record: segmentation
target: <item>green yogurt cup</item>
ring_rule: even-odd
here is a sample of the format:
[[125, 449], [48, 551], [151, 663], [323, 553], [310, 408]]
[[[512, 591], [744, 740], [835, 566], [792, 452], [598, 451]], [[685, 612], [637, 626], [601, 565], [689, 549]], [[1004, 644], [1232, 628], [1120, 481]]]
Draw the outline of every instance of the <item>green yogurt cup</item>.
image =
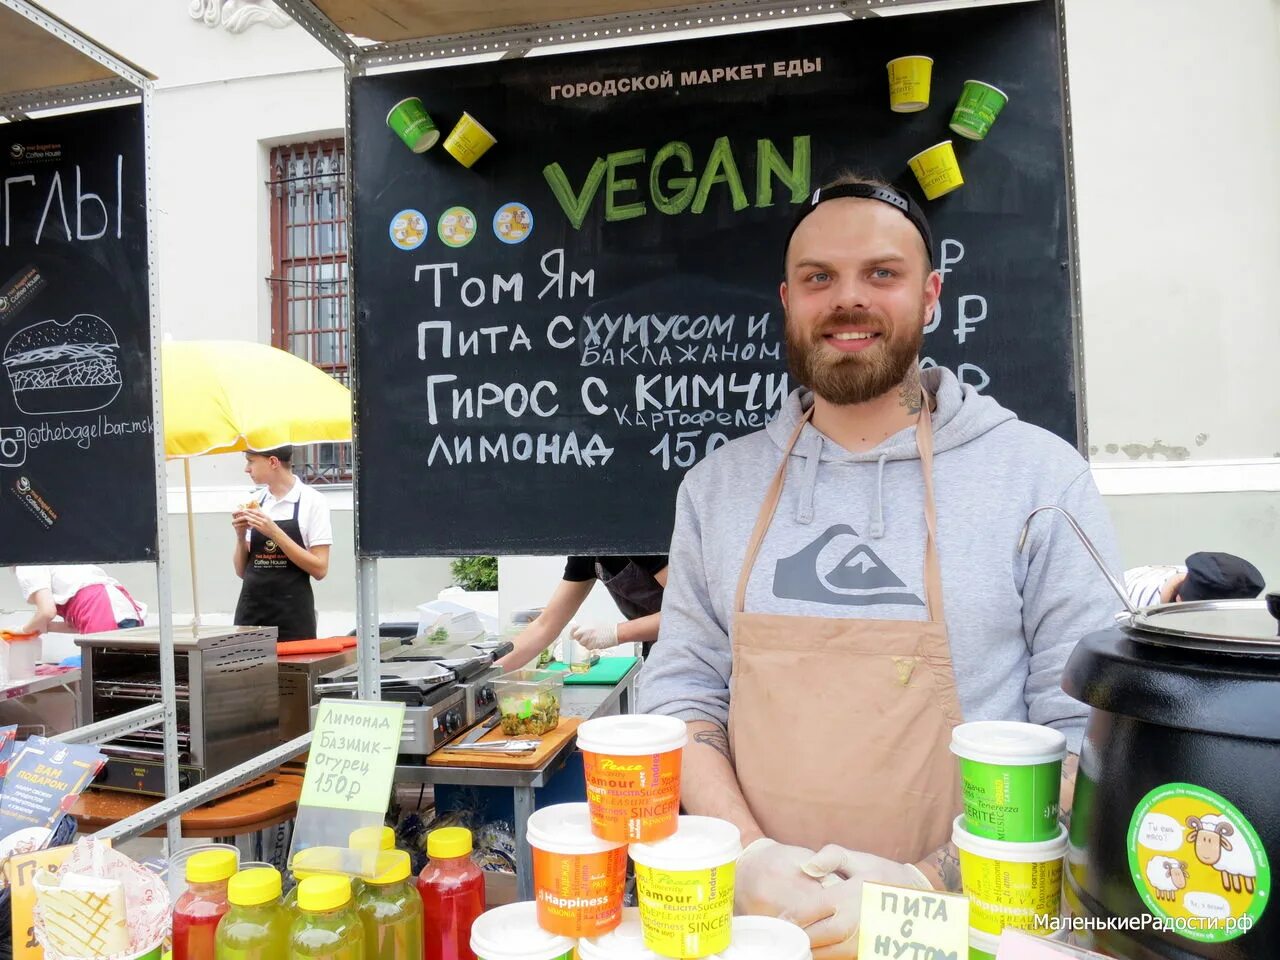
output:
[[969, 960], [995, 960], [998, 950], [999, 938], [970, 927], [968, 932], [969, 940], [969, 949], [968, 956]]
[[965, 828], [976, 836], [1006, 842], [1042, 842], [1058, 836], [1061, 766], [1067, 752], [1065, 736], [1056, 730], [1035, 724], [1005, 721], [976, 721], [954, 728], [950, 750], [960, 758]]
[[420, 98], [412, 97], [400, 101], [391, 108], [386, 117], [386, 123], [414, 153], [424, 153], [439, 140], [439, 132], [432, 118], [428, 115]]
[[993, 85], [977, 80], [967, 80], [950, 120], [950, 130], [971, 140], [984, 140], [1010, 98], [1003, 91]]

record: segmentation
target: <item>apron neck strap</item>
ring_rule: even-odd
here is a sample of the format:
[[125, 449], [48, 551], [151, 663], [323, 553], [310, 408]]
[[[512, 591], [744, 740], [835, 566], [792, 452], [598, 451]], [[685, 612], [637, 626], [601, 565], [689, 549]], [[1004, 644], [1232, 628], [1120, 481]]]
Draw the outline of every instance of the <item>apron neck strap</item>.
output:
[[741, 569], [735, 599], [735, 612], [743, 612], [747, 587], [751, 572], [760, 547], [775, 514], [780, 498], [789, 458], [805, 426], [813, 416], [814, 406], [811, 406], [802, 416], [796, 426], [783, 453], [780, 464], [772, 479], [760, 511], [747, 548], [747, 552]]
[[[916, 431], [924, 488], [924, 508], [926, 531], [924, 582], [929, 621], [945, 623], [939, 555], [937, 550], [936, 515], [933, 485], [933, 440], [930, 395], [922, 388], [922, 404]], [[779, 466], [772, 479], [752, 533], [739, 577], [735, 598], [735, 612], [744, 612], [747, 586], [760, 547], [776, 513], [790, 456], [806, 424], [811, 421], [815, 409], [812, 405], [802, 416], [789, 439]]]

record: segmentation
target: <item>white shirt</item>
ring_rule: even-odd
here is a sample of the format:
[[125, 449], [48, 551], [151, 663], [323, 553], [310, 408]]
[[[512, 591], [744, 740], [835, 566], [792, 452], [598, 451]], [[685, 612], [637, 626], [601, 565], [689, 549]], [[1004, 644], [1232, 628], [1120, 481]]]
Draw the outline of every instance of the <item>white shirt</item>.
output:
[[1125, 589], [1131, 601], [1139, 608], [1155, 605], [1161, 603], [1161, 592], [1168, 579], [1176, 575], [1184, 575], [1188, 572], [1186, 566], [1168, 565], [1147, 565], [1127, 570], [1124, 575]]
[[118, 622], [145, 618], [146, 606], [138, 601], [137, 609], [121, 591], [119, 582], [105, 573], [100, 567], [93, 565], [58, 565], [54, 566], [17, 566], [14, 571], [23, 595], [29, 603], [36, 592], [42, 589], [49, 590], [56, 605], [66, 604], [83, 588], [97, 584], [106, 586], [113, 614]]
[[[292, 488], [282, 497], [278, 499], [271, 494], [268, 488], [263, 488], [255, 493], [261, 510], [276, 523], [293, 518], [295, 503], [298, 507], [298, 521], [304, 550], [314, 546], [331, 545], [333, 541], [329, 507], [323, 495], [295, 477]], [[252, 533], [250, 528], [244, 536], [247, 543]]]

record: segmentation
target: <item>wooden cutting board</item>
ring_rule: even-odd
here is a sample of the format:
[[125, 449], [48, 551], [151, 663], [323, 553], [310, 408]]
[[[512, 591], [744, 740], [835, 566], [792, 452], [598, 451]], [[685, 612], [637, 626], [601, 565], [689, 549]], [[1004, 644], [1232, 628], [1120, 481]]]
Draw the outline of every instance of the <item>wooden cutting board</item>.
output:
[[[502, 769], [534, 769], [542, 765], [555, 751], [576, 734], [576, 730], [581, 721], [580, 717], [562, 717], [556, 729], [544, 735], [537, 750], [529, 754], [511, 755], [486, 754], [469, 751], [460, 752], [436, 751], [427, 757], [428, 765], [444, 767], [478, 767]], [[475, 742], [481, 743], [512, 739], [539, 739], [530, 737], [507, 737], [499, 726]]]

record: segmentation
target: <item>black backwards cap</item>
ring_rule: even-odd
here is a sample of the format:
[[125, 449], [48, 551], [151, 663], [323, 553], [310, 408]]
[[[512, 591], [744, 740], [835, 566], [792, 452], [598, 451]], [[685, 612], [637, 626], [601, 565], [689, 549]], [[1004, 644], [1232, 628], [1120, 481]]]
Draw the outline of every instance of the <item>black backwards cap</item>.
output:
[[808, 202], [799, 209], [788, 234], [784, 248], [784, 276], [786, 254], [795, 231], [803, 220], [821, 203], [840, 198], [874, 199], [888, 204], [899, 210], [914, 226], [924, 242], [928, 263], [932, 268], [932, 236], [928, 221], [922, 209], [909, 193], [882, 186], [860, 182], [823, 187], [815, 190]]

